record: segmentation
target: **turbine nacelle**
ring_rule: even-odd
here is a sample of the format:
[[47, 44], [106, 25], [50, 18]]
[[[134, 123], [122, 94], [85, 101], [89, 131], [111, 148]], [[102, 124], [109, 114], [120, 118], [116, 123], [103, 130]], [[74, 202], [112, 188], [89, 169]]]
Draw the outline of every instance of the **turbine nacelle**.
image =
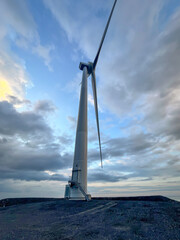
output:
[[88, 75], [92, 74], [93, 68], [93, 63], [91, 62], [86, 63], [82, 62], [80, 62], [79, 67], [79, 69], [83, 71], [83, 68], [86, 67], [87, 67]]

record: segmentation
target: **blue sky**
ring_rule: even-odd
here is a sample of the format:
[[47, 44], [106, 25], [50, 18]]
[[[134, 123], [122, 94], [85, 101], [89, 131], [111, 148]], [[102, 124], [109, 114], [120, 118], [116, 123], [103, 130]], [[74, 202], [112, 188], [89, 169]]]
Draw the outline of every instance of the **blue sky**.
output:
[[[81, 77], [81, 72], [78, 67], [80, 61], [93, 61], [97, 51], [113, 2], [112, 0], [103, 1], [43, 0], [36, 1], [24, 0], [1, 0], [0, 5], [0, 162], [0, 198], [13, 197], [41, 196], [48, 197], [64, 197], [64, 187], [71, 173]], [[89, 138], [88, 151], [88, 190], [94, 196], [108, 196], [161, 195], [180, 200], [180, 159], [180, 123], [179, 119], [180, 87], [180, 4], [178, 0], [144, 0], [118, 0], [100, 56], [96, 71], [99, 112], [104, 168], [100, 169], [99, 151], [91, 85], [89, 80], [88, 111]]]

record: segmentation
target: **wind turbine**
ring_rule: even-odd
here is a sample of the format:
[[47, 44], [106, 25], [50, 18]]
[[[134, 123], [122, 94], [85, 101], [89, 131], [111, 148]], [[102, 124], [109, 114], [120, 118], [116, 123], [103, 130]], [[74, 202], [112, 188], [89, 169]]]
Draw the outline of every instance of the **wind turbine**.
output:
[[101, 147], [100, 132], [99, 125], [98, 108], [97, 99], [96, 80], [95, 71], [99, 56], [106, 34], [117, 0], [115, 0], [108, 20], [105, 29], [95, 58], [93, 63], [91, 62], [86, 63], [80, 62], [79, 67], [83, 72], [82, 77], [81, 91], [80, 96], [79, 109], [77, 126], [76, 133], [75, 149], [74, 154], [74, 159], [71, 179], [66, 186], [65, 191], [65, 198], [72, 200], [91, 200], [91, 195], [87, 193], [87, 81], [89, 76], [91, 75], [93, 93], [96, 118], [98, 136], [100, 153], [101, 165], [102, 168], [102, 154]]

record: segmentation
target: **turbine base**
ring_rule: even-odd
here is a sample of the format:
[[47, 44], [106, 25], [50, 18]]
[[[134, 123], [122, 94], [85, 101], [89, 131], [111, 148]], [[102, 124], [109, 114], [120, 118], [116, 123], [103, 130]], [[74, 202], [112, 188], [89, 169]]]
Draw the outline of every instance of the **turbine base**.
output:
[[91, 196], [90, 194], [86, 194], [85, 191], [84, 193], [80, 186], [70, 186], [69, 184], [67, 185], [66, 185], [65, 189], [65, 193], [64, 198], [68, 200], [84, 200], [88, 201], [91, 200]]

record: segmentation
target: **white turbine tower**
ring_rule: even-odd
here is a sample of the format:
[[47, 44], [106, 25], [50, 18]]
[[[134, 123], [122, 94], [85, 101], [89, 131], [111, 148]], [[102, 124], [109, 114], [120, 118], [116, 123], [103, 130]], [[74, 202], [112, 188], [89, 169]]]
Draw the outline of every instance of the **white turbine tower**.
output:
[[106, 26], [101, 40], [100, 45], [93, 63], [92, 62], [84, 63], [80, 62], [79, 68], [83, 71], [80, 97], [79, 110], [77, 126], [76, 136], [73, 167], [71, 179], [66, 186], [65, 191], [65, 198], [72, 200], [91, 200], [91, 195], [87, 193], [87, 78], [91, 75], [93, 93], [94, 97], [94, 102], [96, 118], [98, 135], [100, 152], [101, 164], [102, 168], [102, 158], [101, 145], [99, 125], [98, 108], [97, 99], [96, 82], [95, 71], [100, 52], [103, 44], [108, 27], [116, 4], [117, 0], [115, 0]]

